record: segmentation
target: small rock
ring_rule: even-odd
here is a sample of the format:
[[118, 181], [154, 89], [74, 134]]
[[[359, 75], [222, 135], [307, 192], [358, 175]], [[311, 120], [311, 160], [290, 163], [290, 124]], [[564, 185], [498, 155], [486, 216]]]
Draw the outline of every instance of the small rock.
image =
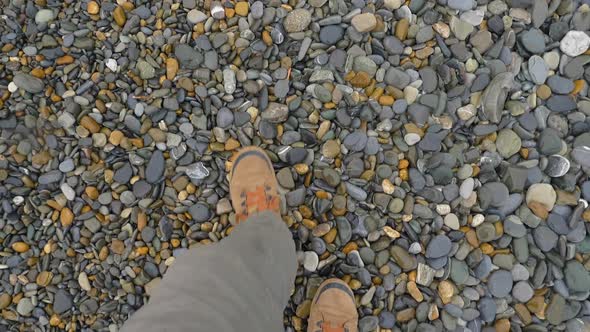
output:
[[304, 255], [303, 267], [308, 271], [310, 272], [314, 272], [317, 268], [319, 263], [319, 259], [318, 254], [312, 251], [306, 251]]
[[51, 21], [55, 18], [54, 13], [51, 9], [40, 9], [35, 15], [35, 23], [38, 24], [42, 24], [47, 23]]
[[16, 86], [30, 93], [34, 94], [39, 93], [43, 91], [45, 87], [45, 83], [40, 79], [24, 73], [19, 72], [14, 76], [13, 81]]
[[587, 51], [590, 46], [590, 37], [585, 32], [581, 31], [577, 31], [568, 31], [560, 42], [560, 48], [562, 52], [571, 57], [575, 57], [580, 55]]
[[291, 33], [296, 32], [300, 32], [306, 29], [310, 24], [312, 19], [311, 12], [306, 9], [299, 8], [292, 11], [286, 16], [283, 22], [284, 27], [287, 33]]
[[69, 310], [73, 305], [72, 297], [71, 296], [66, 290], [60, 289], [59, 289], [54, 296], [53, 309], [57, 314], [62, 314]]
[[498, 151], [503, 158], [507, 159], [519, 151], [522, 143], [520, 138], [515, 132], [510, 129], [504, 129], [499, 132], [497, 137], [496, 144]]
[[352, 25], [357, 31], [362, 33], [371, 31], [376, 27], [377, 23], [377, 21], [374, 14], [370, 13], [365, 13], [354, 16], [352, 19], [351, 22]]
[[187, 21], [192, 24], [197, 24], [203, 22], [207, 19], [207, 15], [204, 13], [196, 9], [191, 9], [188, 13], [186, 17]]
[[509, 294], [513, 287], [513, 281], [512, 276], [510, 272], [505, 270], [497, 270], [491, 274], [489, 278], [487, 283], [490, 293], [494, 296], [499, 298], [503, 298]]

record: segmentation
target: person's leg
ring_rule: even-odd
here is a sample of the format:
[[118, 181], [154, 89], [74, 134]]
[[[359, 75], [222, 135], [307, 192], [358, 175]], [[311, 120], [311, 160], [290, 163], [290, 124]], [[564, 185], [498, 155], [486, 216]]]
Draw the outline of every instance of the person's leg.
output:
[[122, 332], [172, 331], [176, 332], [187, 331], [261, 331], [276, 332], [283, 331], [283, 311], [288, 301], [296, 274], [297, 262], [294, 243], [290, 232], [277, 213], [267, 211], [249, 217], [246, 221], [239, 224], [228, 237], [216, 244], [191, 249], [176, 260], [164, 277], [148, 303], [136, 313], [122, 327]]
[[254, 147], [241, 149], [234, 158], [230, 176], [230, 195], [235, 213], [235, 221], [239, 223], [230, 235], [218, 244], [191, 249], [187, 254], [180, 256], [167, 273], [147, 305], [134, 315], [123, 327], [123, 332], [162, 331], [217, 331], [276, 332], [283, 331], [283, 310], [287, 303], [296, 274], [297, 262], [292, 235], [280, 217], [278, 185], [272, 164], [264, 150]]

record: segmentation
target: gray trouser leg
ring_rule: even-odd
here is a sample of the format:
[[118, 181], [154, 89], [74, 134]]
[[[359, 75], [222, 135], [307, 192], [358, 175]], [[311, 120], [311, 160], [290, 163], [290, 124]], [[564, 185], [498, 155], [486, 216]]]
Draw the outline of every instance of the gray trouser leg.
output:
[[147, 304], [135, 313], [122, 327], [122, 332], [173, 331], [211, 331], [230, 332], [234, 331], [257, 332], [275, 332], [284, 331], [283, 320], [283, 311], [288, 301], [296, 274], [297, 262], [294, 243], [290, 232], [278, 215], [269, 212], [265, 212], [250, 218], [236, 227], [229, 236], [216, 244], [192, 249], [178, 258], [167, 272]]

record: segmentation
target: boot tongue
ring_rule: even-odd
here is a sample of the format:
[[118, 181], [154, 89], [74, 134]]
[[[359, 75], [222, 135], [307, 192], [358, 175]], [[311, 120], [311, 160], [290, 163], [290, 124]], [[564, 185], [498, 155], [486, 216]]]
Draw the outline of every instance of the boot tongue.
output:
[[322, 325], [322, 332], [346, 332], [345, 328], [342, 326], [336, 327], [331, 324], [328, 322], [324, 322]]

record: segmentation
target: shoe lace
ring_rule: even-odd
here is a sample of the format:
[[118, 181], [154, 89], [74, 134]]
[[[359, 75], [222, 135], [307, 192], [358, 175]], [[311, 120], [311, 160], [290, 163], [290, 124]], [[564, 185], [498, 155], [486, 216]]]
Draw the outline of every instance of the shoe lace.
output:
[[240, 211], [236, 211], [236, 221], [240, 222], [246, 219], [250, 214], [267, 210], [279, 210], [279, 200], [277, 195], [268, 195], [272, 187], [265, 185], [263, 186], [257, 186], [252, 190], [245, 190], [239, 195], [242, 199], [240, 206]]

